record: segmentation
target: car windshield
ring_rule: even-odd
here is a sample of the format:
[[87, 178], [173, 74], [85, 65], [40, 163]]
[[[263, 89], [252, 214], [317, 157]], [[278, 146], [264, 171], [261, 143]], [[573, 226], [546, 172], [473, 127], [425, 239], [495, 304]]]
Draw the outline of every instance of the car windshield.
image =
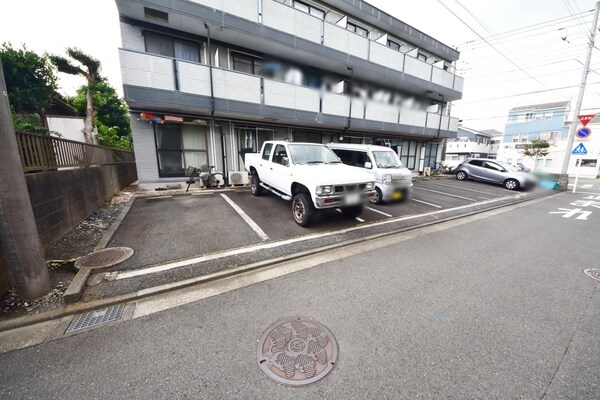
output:
[[401, 168], [402, 164], [395, 153], [391, 151], [372, 151], [375, 161], [378, 168]]
[[341, 163], [340, 159], [328, 148], [324, 146], [314, 145], [290, 144], [289, 148], [292, 159], [295, 164], [326, 164]]

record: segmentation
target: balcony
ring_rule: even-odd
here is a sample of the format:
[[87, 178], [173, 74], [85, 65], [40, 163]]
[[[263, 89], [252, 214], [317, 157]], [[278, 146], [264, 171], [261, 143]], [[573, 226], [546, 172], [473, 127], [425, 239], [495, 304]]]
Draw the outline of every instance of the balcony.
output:
[[[458, 119], [418, 110], [406, 109], [400, 107], [333, 93], [325, 93], [320, 90], [291, 84], [235, 71], [213, 68], [212, 74], [216, 116], [277, 119], [283, 122], [337, 129], [344, 128], [351, 114], [351, 129], [366, 129], [373, 131], [419, 135], [435, 135], [443, 133], [440, 137], [454, 137], [458, 127]], [[125, 97], [133, 109], [158, 108], [180, 110], [203, 114], [210, 111], [211, 101], [210, 68], [205, 65], [121, 49], [120, 56], [123, 82], [125, 89]], [[184, 97], [174, 97], [178, 93]]]
[[455, 142], [448, 142], [446, 148], [446, 152], [454, 154], [457, 153], [468, 153], [489, 154], [491, 151], [491, 146], [488, 144], [482, 144], [475, 142], [462, 142], [459, 141]]
[[[213, 39], [274, 55], [285, 55], [321, 69], [348, 75], [346, 65], [353, 65], [356, 78], [376, 83], [384, 83], [388, 87], [417, 94], [430, 93], [433, 99], [439, 92], [448, 101], [461, 99], [464, 79], [426, 62], [392, 49], [386, 46], [274, 0], [194, 0], [190, 3], [183, 0], [171, 0], [167, 11], [174, 16], [166, 26], [203, 36], [208, 35], [203, 25], [199, 20], [208, 22]], [[143, 20], [143, 3], [139, 0], [116, 0], [120, 13], [134, 19]]]

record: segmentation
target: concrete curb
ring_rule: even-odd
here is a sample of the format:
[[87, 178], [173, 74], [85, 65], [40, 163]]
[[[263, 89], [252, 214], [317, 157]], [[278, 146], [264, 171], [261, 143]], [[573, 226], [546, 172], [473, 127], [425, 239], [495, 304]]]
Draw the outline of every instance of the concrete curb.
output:
[[166, 284], [105, 299], [98, 300], [87, 303], [80, 303], [67, 306], [62, 309], [45, 312], [30, 316], [21, 317], [6, 321], [0, 323], [0, 332], [6, 331], [72, 315], [106, 307], [124, 302], [128, 302], [164, 293], [241, 274], [283, 262], [290, 261], [322, 252], [337, 249], [355, 244], [374, 240], [462, 218], [514, 205], [536, 200], [558, 194], [563, 192], [551, 192], [545, 195], [533, 198], [518, 199], [506, 204], [501, 204], [481, 210], [473, 211], [463, 214], [444, 218], [386, 232], [351, 240], [284, 256], [269, 260], [262, 261], [211, 274], [193, 278], [178, 282]]

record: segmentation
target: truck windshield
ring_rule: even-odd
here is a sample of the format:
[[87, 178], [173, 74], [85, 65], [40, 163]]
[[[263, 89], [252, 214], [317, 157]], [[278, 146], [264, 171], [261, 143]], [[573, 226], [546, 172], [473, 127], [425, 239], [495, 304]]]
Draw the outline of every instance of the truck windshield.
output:
[[314, 145], [290, 144], [289, 148], [292, 160], [296, 164], [318, 164], [325, 163], [323, 164], [341, 163], [338, 157], [328, 148], [324, 146]]
[[373, 151], [373, 157], [374, 155], [375, 162], [378, 168], [401, 168], [402, 164], [394, 152], [390, 151]]

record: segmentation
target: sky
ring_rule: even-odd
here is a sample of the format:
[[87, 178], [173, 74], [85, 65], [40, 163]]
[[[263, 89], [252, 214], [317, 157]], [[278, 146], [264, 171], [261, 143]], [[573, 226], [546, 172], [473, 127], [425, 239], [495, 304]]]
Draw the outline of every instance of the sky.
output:
[[[457, 73], [465, 78], [463, 99], [452, 103], [451, 115], [462, 120], [462, 125], [475, 129], [494, 129], [503, 131], [509, 108], [531, 104], [570, 100], [574, 108], [583, 69], [595, 3], [593, 0], [403, 0], [368, 0], [375, 6], [442, 42], [459, 50], [461, 54], [457, 67]], [[117, 90], [122, 93], [118, 54], [120, 43], [119, 20], [114, 0], [22, 0], [7, 2], [3, 6], [3, 18], [0, 24], [0, 42], [10, 41], [15, 45], [25, 44], [30, 49], [40, 53], [62, 54], [66, 47], [78, 47], [102, 61], [102, 73]], [[600, 38], [594, 50], [582, 113], [600, 112], [600, 56]], [[83, 78], [61, 75], [59, 82], [61, 93], [72, 95], [83, 82]]]

